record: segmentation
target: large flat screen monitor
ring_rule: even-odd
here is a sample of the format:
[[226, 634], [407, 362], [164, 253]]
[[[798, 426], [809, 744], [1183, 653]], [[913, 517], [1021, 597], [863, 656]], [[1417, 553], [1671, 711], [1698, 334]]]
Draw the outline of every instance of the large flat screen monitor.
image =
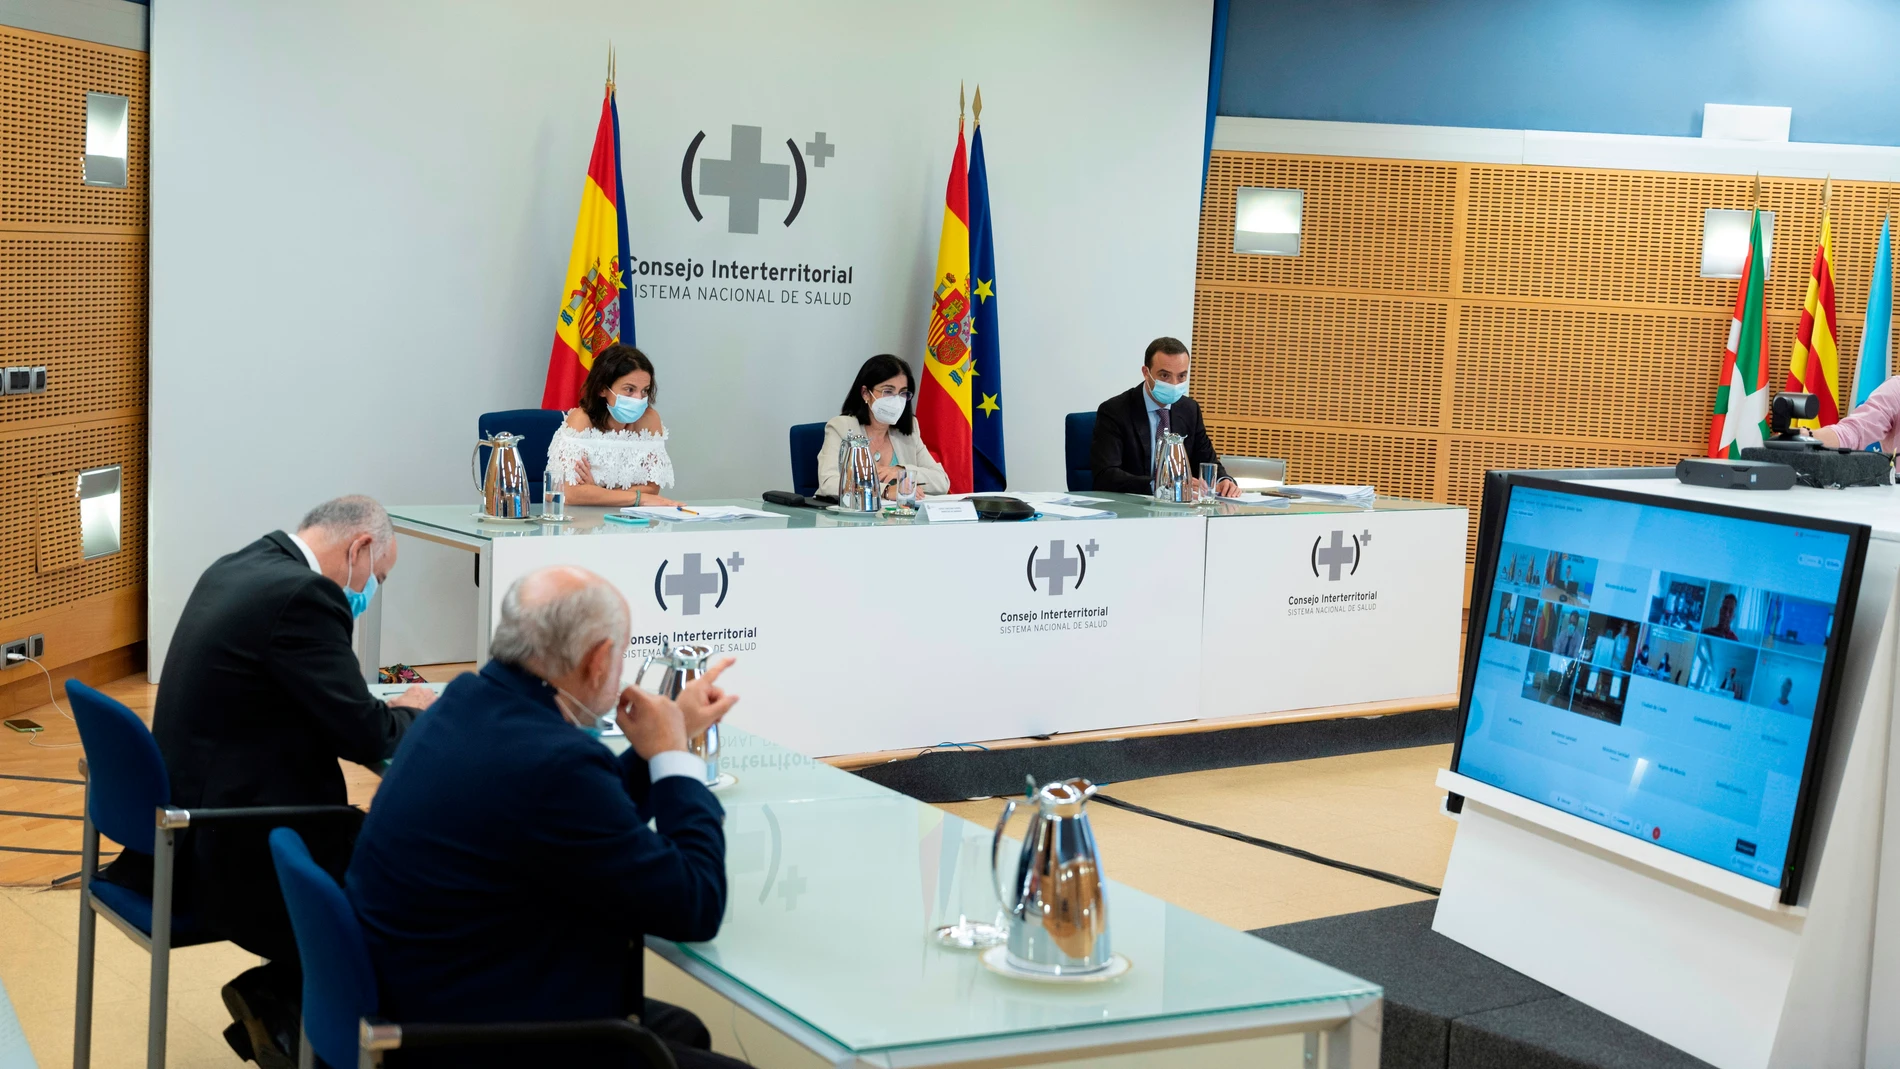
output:
[[1483, 532], [1474, 580], [1454, 772], [1780, 890], [1782, 902], [1796, 901], [1816, 771], [1825, 740], [1868, 537], [1866, 526], [1683, 501], [1515, 475], [1503, 486], [1502, 522]]

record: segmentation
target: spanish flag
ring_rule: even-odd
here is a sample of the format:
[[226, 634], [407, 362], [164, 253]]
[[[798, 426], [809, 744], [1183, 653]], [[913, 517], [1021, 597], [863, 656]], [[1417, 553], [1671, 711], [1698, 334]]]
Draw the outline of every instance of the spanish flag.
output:
[[1836, 388], [1839, 381], [1836, 305], [1830, 216], [1824, 191], [1821, 227], [1785, 387], [1786, 391], [1809, 393], [1816, 396], [1819, 406], [1818, 419], [1794, 421], [1798, 425], [1811, 427], [1835, 424], [1840, 417]]
[[576, 406], [580, 388], [596, 354], [618, 342], [634, 343], [634, 314], [631, 294], [622, 272], [629, 259], [627, 220], [621, 207], [625, 202], [619, 162], [619, 134], [614, 82], [608, 80], [587, 173], [584, 183], [576, 228], [561, 297], [541, 408], [563, 410]]
[[958, 135], [946, 193], [946, 202], [935, 274], [925, 368], [916, 404], [923, 442], [948, 473], [953, 494], [972, 491], [972, 389], [973, 365], [970, 343], [971, 314], [969, 201], [966, 149], [960, 113]]

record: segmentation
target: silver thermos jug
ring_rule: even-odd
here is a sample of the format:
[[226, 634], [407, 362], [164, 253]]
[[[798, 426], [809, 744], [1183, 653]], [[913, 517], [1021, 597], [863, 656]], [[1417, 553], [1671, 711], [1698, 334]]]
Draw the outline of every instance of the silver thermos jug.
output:
[[[477, 443], [471, 457], [471, 471], [476, 488], [482, 493], [481, 512], [488, 516], [504, 519], [527, 519], [530, 514], [529, 482], [524, 464], [516, 447], [524, 437], [506, 432], [499, 432]], [[490, 450], [485, 474], [480, 462], [480, 452], [485, 446]]]
[[1032, 797], [1038, 808], [1030, 820], [1013, 883], [1006, 889], [1000, 886], [999, 858], [1004, 830], [1017, 805], [1011, 800], [997, 823], [992, 845], [992, 873], [1000, 900], [1009, 917], [1007, 952], [1009, 964], [1020, 969], [1054, 975], [1086, 974], [1106, 968], [1113, 963], [1105, 905], [1105, 881], [1085, 804], [1098, 790], [1089, 780], [1078, 778], [1044, 784]]
[[1176, 504], [1190, 504], [1194, 502], [1191, 467], [1183, 435], [1169, 433], [1158, 436], [1152, 461], [1153, 483], [1153, 496], [1158, 501]]
[[872, 451], [869, 438], [861, 432], [852, 432], [845, 437], [840, 447], [839, 460], [839, 505], [842, 510], [872, 513], [882, 509], [881, 492], [877, 476], [877, 456]]
[[[712, 649], [703, 645], [668, 645], [645, 659], [635, 677], [633, 685], [661, 697], [677, 700], [683, 688], [704, 674], [712, 656]], [[704, 733], [689, 739], [688, 750], [703, 759], [706, 765], [706, 784], [710, 787], [718, 782], [719, 727], [715, 724], [709, 726]]]

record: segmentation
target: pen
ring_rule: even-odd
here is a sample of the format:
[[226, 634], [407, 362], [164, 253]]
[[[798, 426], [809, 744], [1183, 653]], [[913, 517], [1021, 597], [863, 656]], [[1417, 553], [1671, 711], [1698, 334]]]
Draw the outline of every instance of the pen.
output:
[[700, 515], [697, 511], [680, 506], [675, 506], [678, 511], [693, 515]]

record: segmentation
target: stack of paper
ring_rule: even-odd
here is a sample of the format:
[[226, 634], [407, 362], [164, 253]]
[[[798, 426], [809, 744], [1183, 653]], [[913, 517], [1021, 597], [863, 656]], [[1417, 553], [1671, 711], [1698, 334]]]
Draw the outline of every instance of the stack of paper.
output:
[[740, 506], [720, 505], [701, 505], [697, 506], [631, 506], [620, 509], [622, 514], [678, 522], [721, 520], [744, 518], [783, 518], [776, 514]]
[[1355, 486], [1351, 485], [1306, 485], [1288, 485], [1286, 489], [1299, 494], [1302, 498], [1358, 505], [1371, 505], [1376, 495], [1375, 487], [1368, 485]]

